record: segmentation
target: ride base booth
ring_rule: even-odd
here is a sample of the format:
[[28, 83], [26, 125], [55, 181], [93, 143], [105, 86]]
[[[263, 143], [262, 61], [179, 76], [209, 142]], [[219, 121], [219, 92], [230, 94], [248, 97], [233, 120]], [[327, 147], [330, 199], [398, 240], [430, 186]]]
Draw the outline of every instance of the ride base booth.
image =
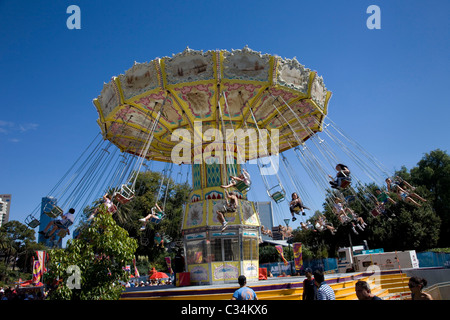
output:
[[[190, 200], [185, 209], [182, 230], [186, 261], [186, 269], [190, 274], [190, 282], [194, 285], [229, 283], [237, 283], [239, 275], [245, 275], [248, 281], [259, 280], [259, 234], [260, 222], [259, 217], [252, 202], [247, 199], [246, 194], [240, 192], [233, 187], [228, 190], [236, 193], [238, 198], [238, 204], [236, 212], [228, 212], [224, 214], [228, 227], [222, 231], [222, 225], [217, 217], [217, 211], [222, 210], [226, 202], [225, 198], [226, 194], [224, 189], [220, 187], [221, 183], [220, 174], [223, 166], [216, 164], [204, 164], [193, 164], [193, 182], [194, 190], [190, 195]], [[237, 172], [240, 172], [239, 164], [235, 164]], [[215, 180], [214, 173], [218, 174]]]

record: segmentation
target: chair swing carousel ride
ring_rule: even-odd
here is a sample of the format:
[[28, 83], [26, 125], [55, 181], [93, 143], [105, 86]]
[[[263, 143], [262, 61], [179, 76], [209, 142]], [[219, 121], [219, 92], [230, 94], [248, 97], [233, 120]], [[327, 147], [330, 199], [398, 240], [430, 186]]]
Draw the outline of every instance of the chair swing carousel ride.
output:
[[[314, 201], [311, 196], [312, 188], [332, 193], [345, 202], [357, 195], [353, 186], [362, 186], [360, 176], [364, 174], [374, 181], [387, 172], [380, 163], [346, 135], [327, 116], [327, 108], [331, 93], [326, 88], [322, 78], [293, 59], [284, 59], [274, 55], [262, 54], [246, 47], [241, 50], [217, 50], [204, 52], [188, 49], [171, 57], [158, 58], [146, 63], [135, 63], [129, 70], [105, 83], [100, 95], [93, 101], [99, 116], [97, 121], [101, 131], [79, 160], [81, 164], [75, 175], [81, 182], [75, 184], [72, 178], [58, 186], [67, 194], [65, 204], [43, 211], [54, 216], [62, 214], [64, 207], [82, 207], [91, 200], [87, 195], [98, 195], [115, 185], [112, 212], [123, 204], [133, 200], [138, 174], [156, 162], [166, 163], [164, 177], [168, 178], [174, 164], [186, 165], [192, 173], [192, 190], [184, 211], [182, 230], [187, 269], [193, 283], [213, 283], [236, 280], [242, 273], [249, 279], [258, 279], [258, 249], [261, 225], [257, 205], [246, 196], [257, 189], [248, 173], [250, 165], [258, 172], [267, 195], [274, 204], [274, 216], [277, 220], [292, 214], [293, 218], [308, 207], [301, 204], [293, 205], [289, 214], [290, 193], [295, 193], [309, 205]], [[31, 226], [40, 222], [31, 214], [27, 219]], [[330, 171], [339, 173], [330, 182]], [[155, 223], [165, 216], [154, 214]], [[342, 163], [348, 164], [352, 169], [350, 181], [348, 167]], [[312, 187], [304, 185], [308, 176]], [[291, 165], [292, 159], [302, 165]]]

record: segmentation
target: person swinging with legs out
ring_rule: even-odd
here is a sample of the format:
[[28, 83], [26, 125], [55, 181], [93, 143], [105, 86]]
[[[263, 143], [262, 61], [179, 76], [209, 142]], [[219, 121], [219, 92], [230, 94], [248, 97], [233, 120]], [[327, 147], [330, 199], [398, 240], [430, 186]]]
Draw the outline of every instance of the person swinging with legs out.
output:
[[151, 209], [151, 213], [149, 214], [144, 218], [139, 219], [139, 221], [143, 223], [143, 226], [139, 229], [142, 230], [140, 231], [145, 230], [147, 221], [149, 220], [154, 221], [157, 223], [159, 223], [162, 219], [164, 215], [164, 213], [157, 203], [155, 203], [155, 207], [154, 207]]
[[227, 227], [227, 222], [224, 215], [226, 213], [232, 213], [236, 212], [238, 205], [237, 197], [234, 192], [229, 192], [225, 189], [226, 197], [226, 204], [223, 208], [222, 210], [217, 210], [216, 213], [217, 214], [217, 218], [222, 225], [222, 231], [224, 231]]

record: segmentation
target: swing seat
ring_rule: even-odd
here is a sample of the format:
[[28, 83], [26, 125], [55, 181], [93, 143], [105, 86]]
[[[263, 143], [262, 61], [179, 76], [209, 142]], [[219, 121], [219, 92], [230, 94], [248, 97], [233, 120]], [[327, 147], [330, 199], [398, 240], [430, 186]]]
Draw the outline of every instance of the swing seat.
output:
[[160, 218], [152, 217], [148, 220], [152, 223], [159, 224], [161, 221], [165, 216], [166, 215], [162, 212], [156, 212], [156, 214], [160, 216]]
[[234, 208], [226, 205], [223, 205], [221, 210], [218, 211], [221, 212], [225, 218], [229, 218], [234, 217], [237, 212], [237, 208], [235, 206]]
[[[69, 228], [73, 223], [72, 221], [68, 220], [63, 223], [64, 224], [57, 225], [58, 229], [59, 230], [55, 233], [58, 237], [63, 238], [67, 235], [70, 234]], [[48, 234], [49, 233], [45, 234], [48, 235]], [[60, 220], [55, 220], [58, 221]]]
[[345, 197], [345, 201], [348, 203], [354, 202], [356, 199], [354, 195], [350, 195]]
[[122, 185], [121, 188], [120, 192], [116, 192], [114, 196], [121, 204], [125, 204], [132, 200], [134, 197], [134, 192], [131, 188], [126, 185]]
[[346, 189], [351, 183], [351, 180], [347, 179], [343, 179], [341, 182], [340, 188], [342, 189]]
[[25, 220], [25, 224], [26, 224], [32, 229], [33, 229], [40, 225], [40, 221], [38, 220], [30, 214]]
[[123, 197], [129, 198], [134, 197], [134, 191], [128, 186], [124, 184], [124, 185], [121, 186], [121, 194], [125, 196]]
[[379, 208], [376, 208], [372, 210], [371, 213], [373, 217], [376, 217], [381, 214], [379, 210], [377, 209]]
[[290, 210], [291, 208], [293, 212], [298, 213], [301, 211], [301, 207], [297, 204], [294, 206], [290, 206]]
[[279, 227], [273, 227], [272, 230], [272, 236], [273, 240], [283, 240], [283, 235], [282, 237], [281, 231]]
[[63, 238], [70, 233], [69, 230], [70, 229], [63, 228], [65, 229], [61, 229], [56, 233], [58, 237]]
[[340, 222], [341, 222], [342, 225], [347, 225], [351, 220], [351, 218], [347, 215], [343, 214], [345, 215], [342, 215], [338, 217]]
[[225, 219], [229, 219], [234, 218], [237, 212], [238, 211], [227, 211], [223, 213], [223, 214], [225, 218]]
[[61, 225], [62, 229], [68, 229], [73, 223], [72, 221], [68, 220], [66, 221], [62, 224]]
[[116, 193], [114, 196], [114, 197], [119, 203], [124, 204], [128, 203], [130, 201], [134, 198], [134, 196], [128, 197], [128, 198], [124, 196], [124, 195], [120, 193]]
[[110, 208], [107, 209], [108, 212], [112, 214], [116, 212], [118, 210], [116, 205], [114, 204], [112, 204]]
[[285, 199], [285, 195], [284, 193], [280, 191], [277, 191], [271, 195], [271, 197], [277, 204], [281, 202]]
[[[275, 186], [268, 190], [267, 191], [268, 194], [277, 204], [281, 202], [285, 199], [285, 191], [282, 186], [283, 185], [279, 184]], [[281, 189], [275, 192], [271, 193], [272, 189], [273, 190], [277, 188]]]
[[149, 239], [146, 237], [141, 237], [140, 240], [141, 245], [146, 246], [149, 244]]
[[154, 242], [157, 246], [158, 245], [164, 242], [162, 237], [159, 237], [155, 236], [154, 238]]
[[245, 182], [243, 181], [238, 181], [234, 186], [237, 190], [241, 192], [245, 192], [249, 190], [250, 189], [250, 185], [245, 184]]
[[63, 210], [60, 207], [56, 206], [49, 210], [44, 210], [44, 213], [48, 216], [53, 219], [59, 217], [57, 216], [61, 216], [63, 214]]

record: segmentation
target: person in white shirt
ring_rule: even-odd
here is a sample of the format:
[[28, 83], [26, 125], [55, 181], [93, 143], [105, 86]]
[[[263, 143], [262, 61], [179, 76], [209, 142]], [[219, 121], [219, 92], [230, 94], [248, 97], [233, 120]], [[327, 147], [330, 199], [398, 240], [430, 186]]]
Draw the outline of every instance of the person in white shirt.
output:
[[313, 274], [316, 287], [317, 287], [317, 296], [316, 300], [336, 300], [334, 291], [325, 281], [323, 272], [316, 270]]
[[38, 233], [43, 234], [46, 239], [50, 238], [55, 232], [61, 229], [66, 229], [71, 225], [73, 224], [75, 218], [74, 213], [75, 213], [75, 209], [71, 208], [67, 213], [61, 215], [61, 218], [59, 219], [54, 220], [50, 221], [44, 230]]
[[[114, 204], [109, 194], [105, 194], [103, 197], [103, 203], [102, 203], [105, 207], [108, 213], [113, 214], [117, 209]], [[97, 207], [87, 220], [88, 221], [92, 220], [97, 214], [98, 212], [98, 207]]]

